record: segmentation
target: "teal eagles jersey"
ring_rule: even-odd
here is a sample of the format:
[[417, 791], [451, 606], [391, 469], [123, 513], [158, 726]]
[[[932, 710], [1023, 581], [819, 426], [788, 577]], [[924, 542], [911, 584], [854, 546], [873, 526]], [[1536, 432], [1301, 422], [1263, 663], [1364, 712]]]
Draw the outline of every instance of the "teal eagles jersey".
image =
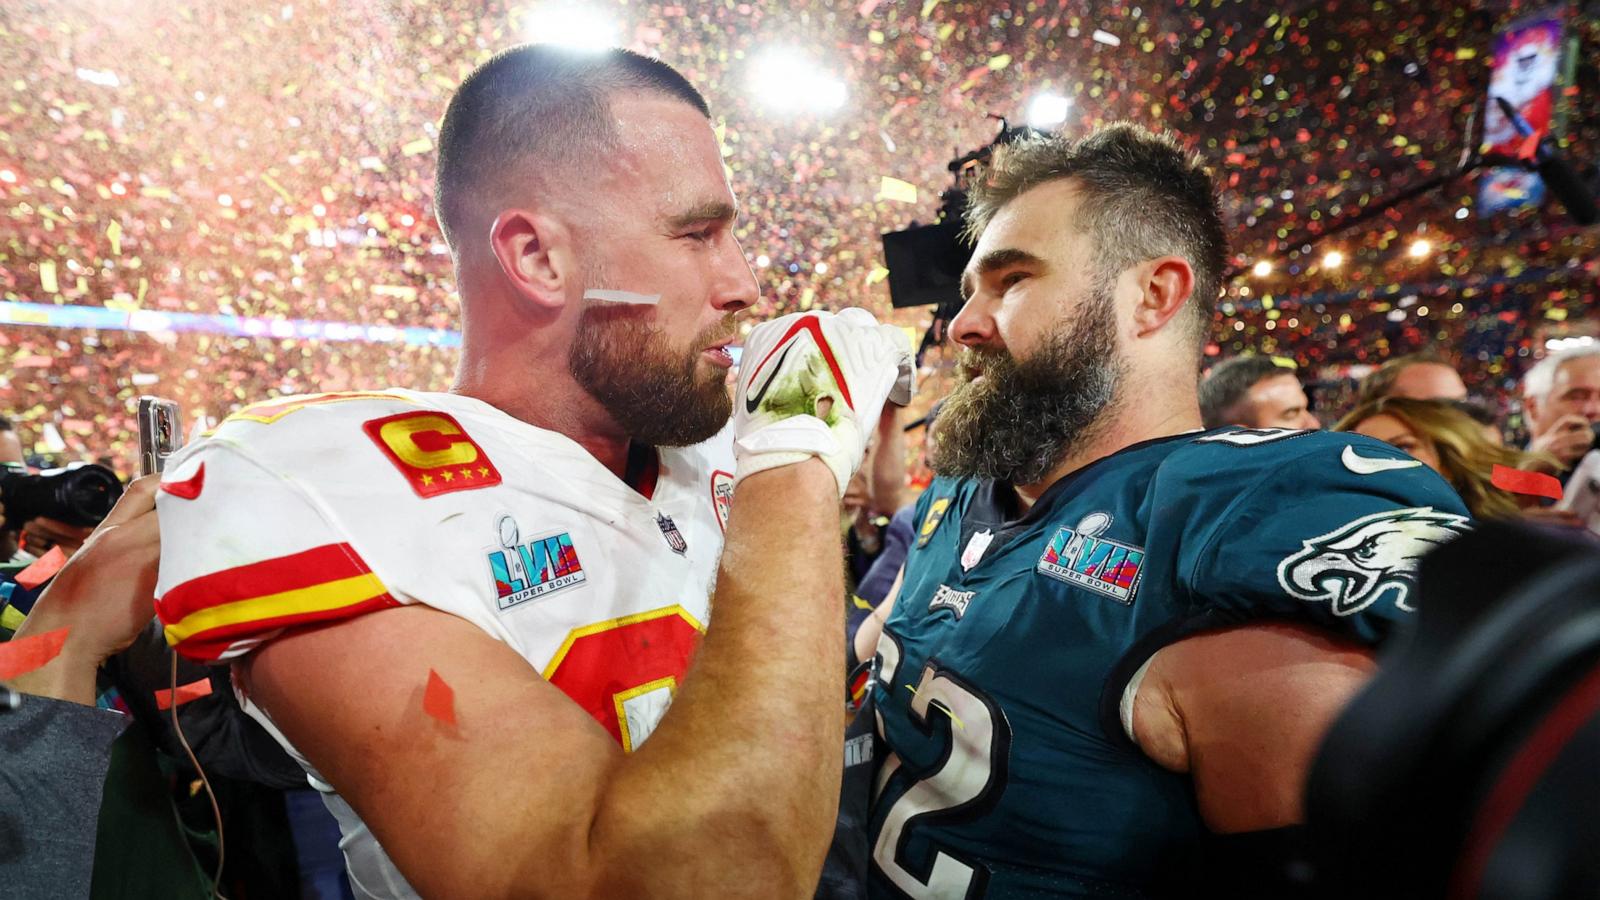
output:
[[874, 698], [885, 747], [870, 821], [872, 897], [929, 898], [1139, 897], [1192, 894], [1184, 880], [1204, 832], [1189, 779], [1154, 765], [1127, 737], [1118, 711], [1125, 688], [1143, 663], [1162, 646], [1196, 632], [1257, 620], [1296, 620], [1372, 645], [1411, 611], [1418, 556], [1468, 528], [1467, 510], [1439, 475], [1388, 444], [1354, 434], [1229, 429], [1178, 435], [1134, 445], [1059, 479], [1019, 518], [1012, 489], [987, 481], [937, 479], [921, 498], [901, 592], [880, 641]]

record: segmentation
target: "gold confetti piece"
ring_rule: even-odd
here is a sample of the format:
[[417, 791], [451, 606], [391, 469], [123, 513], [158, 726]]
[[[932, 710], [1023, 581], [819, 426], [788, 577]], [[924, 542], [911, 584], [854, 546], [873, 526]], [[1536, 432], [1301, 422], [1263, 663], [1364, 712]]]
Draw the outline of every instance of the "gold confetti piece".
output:
[[918, 191], [915, 185], [906, 181], [885, 175], [880, 177], [880, 187], [876, 199], [886, 199], [909, 203], [916, 203], [918, 199]]
[[401, 148], [402, 153], [407, 156], [414, 156], [429, 152], [433, 149], [432, 141], [427, 137], [422, 137], [404, 144]]
[[377, 296], [384, 296], [395, 297], [409, 302], [417, 300], [418, 290], [414, 287], [402, 285], [380, 285], [373, 285], [372, 293]]
[[39, 263], [39, 275], [42, 289], [46, 292], [54, 294], [60, 290], [57, 280], [57, 268], [55, 262], [51, 260], [44, 260]]
[[990, 70], [995, 71], [1003, 70], [1009, 66], [1013, 57], [1009, 54], [1001, 54], [994, 57], [990, 58], [987, 65]]
[[293, 203], [293, 198], [285, 188], [269, 174], [261, 172], [260, 179], [267, 185], [287, 203]]
[[889, 274], [889, 270], [881, 265], [873, 268], [869, 273], [865, 283], [869, 286], [882, 282]]
[[120, 241], [123, 231], [119, 221], [113, 219], [108, 225], [106, 229], [106, 234], [111, 246], [111, 252], [113, 256], [121, 256], [121, 246]]
[[[929, 706], [937, 709], [949, 716], [955, 726], [964, 730], [964, 723], [943, 703], [936, 699], [929, 701]], [[911, 691], [914, 696], [918, 693], [914, 686], [907, 684], [906, 688]]]

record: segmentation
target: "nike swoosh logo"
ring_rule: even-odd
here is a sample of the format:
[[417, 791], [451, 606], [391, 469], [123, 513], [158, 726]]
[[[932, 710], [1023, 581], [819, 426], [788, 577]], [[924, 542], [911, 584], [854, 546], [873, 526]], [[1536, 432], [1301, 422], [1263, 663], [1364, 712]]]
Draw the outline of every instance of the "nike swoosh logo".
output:
[[1353, 445], [1346, 445], [1341, 456], [1341, 460], [1345, 467], [1356, 474], [1370, 475], [1388, 471], [1409, 469], [1422, 466], [1423, 462], [1416, 460], [1405, 460], [1363, 457], [1357, 453]]
[[795, 344], [792, 340], [783, 350], [777, 359], [765, 381], [753, 397], [747, 395], [745, 403], [748, 414], [755, 414], [766, 394], [782, 367], [787, 354]]

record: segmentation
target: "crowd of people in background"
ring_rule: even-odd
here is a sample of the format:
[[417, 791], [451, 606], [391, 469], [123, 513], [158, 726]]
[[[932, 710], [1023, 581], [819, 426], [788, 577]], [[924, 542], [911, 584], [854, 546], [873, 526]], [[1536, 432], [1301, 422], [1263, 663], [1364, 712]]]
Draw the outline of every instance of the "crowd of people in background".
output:
[[[879, 235], [934, 217], [951, 158], [986, 144], [995, 134], [990, 112], [1019, 121], [1031, 93], [1046, 87], [1075, 98], [1066, 130], [1125, 117], [1159, 126], [1168, 116], [1217, 169], [1240, 267], [1270, 257], [1272, 274], [1233, 278], [1211, 324], [1212, 362], [1251, 351], [1293, 359], [1321, 398], [1385, 359], [1431, 345], [1446, 349], [1475, 393], [1505, 418], [1516, 416], [1514, 384], [1547, 340], [1575, 332], [1600, 271], [1591, 238], [1536, 213], [1480, 219], [1454, 197], [1421, 197], [1413, 209], [1435, 251], [1422, 262], [1391, 251], [1412, 235], [1388, 220], [1339, 241], [1347, 264], [1327, 270], [1293, 239], [1459, 154], [1452, 111], [1477, 103], [1472, 72], [1483, 62], [1457, 50], [1487, 44], [1490, 24], [1417, 5], [1375, 30], [1358, 17], [1310, 15], [1287, 34], [1264, 7], [1196, 10], [1115, 0], [1085, 16], [1062, 4], [1036, 11], [978, 3], [885, 4], [774, 11], [759, 3], [628, 6], [615, 39], [679, 64], [711, 97], [728, 167], [742, 185], [739, 235], [762, 286], [758, 316], [858, 305], [922, 333], [928, 310], [891, 311]], [[0, 300], [141, 314], [196, 313], [448, 329], [458, 311], [449, 260], [428, 208], [441, 94], [493, 50], [518, 40], [537, 24], [527, 3], [490, 16], [474, 5], [433, 4], [424, 12], [373, 4], [177, 4], [124, 11], [108, 22], [97, 7], [67, 7], [12, 23], [5, 36], [8, 108], [0, 111], [0, 201], [9, 225], [0, 246]], [[110, 454], [125, 474], [133, 466], [132, 398], [151, 392], [179, 401], [187, 422], [215, 422], [243, 402], [276, 395], [371, 387], [402, 373], [416, 389], [444, 389], [457, 359], [455, 348], [184, 331], [146, 320], [133, 332], [37, 326], [19, 314], [0, 333], [0, 404], [39, 448], [75, 460]], [[778, 32], [851, 87], [846, 108], [828, 116], [768, 107], [746, 87], [764, 43]], [[1323, 58], [1323, 46], [1381, 46], [1383, 65]], [[1337, 121], [1307, 122], [1309, 109], [1339, 110]], [[1264, 88], [1256, 64], [1272, 59], [1274, 84]]]
[[1582, 457], [1595, 447], [1600, 415], [1600, 346], [1585, 346], [1549, 354], [1529, 369], [1517, 389], [1524, 427], [1509, 431], [1494, 407], [1470, 396], [1459, 372], [1442, 352], [1422, 352], [1389, 359], [1357, 384], [1349, 407], [1316, 411], [1292, 363], [1262, 355], [1243, 355], [1220, 363], [1210, 371], [1199, 389], [1206, 427], [1238, 425], [1250, 428], [1328, 428], [1371, 436], [1394, 445], [1440, 473], [1459, 492], [1476, 517], [1493, 518], [1529, 515], [1551, 522], [1578, 524], [1570, 517], [1548, 509], [1540, 500], [1495, 486], [1496, 467], [1546, 473], [1565, 483]]

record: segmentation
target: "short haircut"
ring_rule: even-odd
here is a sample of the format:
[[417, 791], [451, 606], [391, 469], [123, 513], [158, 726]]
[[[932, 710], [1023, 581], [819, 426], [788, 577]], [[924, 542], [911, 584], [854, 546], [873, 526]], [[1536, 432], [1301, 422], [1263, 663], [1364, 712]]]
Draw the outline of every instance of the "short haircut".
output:
[[1078, 141], [1059, 135], [1020, 141], [996, 151], [992, 166], [976, 179], [966, 217], [967, 235], [975, 240], [1003, 206], [1030, 189], [1053, 180], [1074, 179], [1082, 191], [1082, 230], [1093, 236], [1099, 278], [1111, 278], [1133, 264], [1166, 255], [1183, 256], [1194, 270], [1195, 282], [1190, 302], [1197, 349], [1203, 344], [1227, 264], [1227, 239], [1214, 184], [1198, 157], [1185, 151], [1172, 136], [1125, 122], [1104, 126]]
[[469, 73], [450, 100], [440, 130], [434, 201], [436, 214], [447, 242], [454, 248], [471, 197], [493, 197], [518, 184], [526, 184], [531, 162], [541, 171], [570, 172], [593, 166], [617, 145], [617, 132], [609, 101], [614, 93], [647, 91], [684, 101], [709, 119], [709, 109], [702, 95], [669, 64], [620, 48], [585, 54], [545, 44], [526, 44], [502, 51]]
[[1433, 351], [1424, 351], [1395, 357], [1388, 360], [1362, 380], [1358, 392], [1357, 403], [1361, 404], [1390, 395], [1399, 376], [1404, 370], [1412, 366], [1422, 364], [1442, 365], [1453, 369], [1454, 365], [1442, 355]]
[[1556, 374], [1560, 368], [1569, 362], [1584, 358], [1600, 356], [1600, 344], [1593, 344], [1551, 354], [1527, 370], [1523, 378], [1521, 396], [1525, 398], [1532, 397], [1544, 400], [1553, 388]]
[[1218, 364], [1199, 385], [1198, 392], [1203, 424], [1207, 430], [1233, 424], [1230, 418], [1231, 414], [1253, 386], [1265, 378], [1284, 375], [1296, 376], [1296, 369], [1278, 364], [1269, 356], [1251, 354], [1231, 358]]
[[8, 417], [0, 416], [0, 432], [9, 432], [15, 430], [13, 422]]

